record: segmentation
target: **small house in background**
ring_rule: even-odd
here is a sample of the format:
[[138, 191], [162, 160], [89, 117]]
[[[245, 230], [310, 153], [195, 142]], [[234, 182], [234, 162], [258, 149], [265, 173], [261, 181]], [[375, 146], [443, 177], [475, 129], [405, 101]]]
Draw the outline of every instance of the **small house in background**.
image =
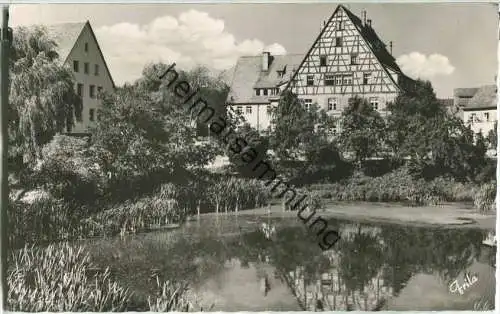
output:
[[482, 133], [482, 135], [486, 137], [490, 131], [494, 129], [497, 118], [497, 89], [496, 85], [487, 85], [477, 88], [458, 88], [454, 90], [454, 97], [455, 107], [458, 108], [460, 117], [461, 117], [466, 125], [470, 126], [474, 133]]
[[83, 134], [87, 133], [88, 127], [97, 120], [97, 112], [101, 105], [101, 102], [98, 96], [100, 92], [115, 90], [115, 85], [96, 37], [89, 21], [82, 23], [70, 23], [56, 24], [47, 26], [48, 34], [56, 43], [60, 61], [65, 65], [72, 69], [75, 79], [75, 90], [80, 97], [82, 97], [83, 105], [81, 119], [75, 119], [75, 126], [72, 128], [67, 127], [66, 132], [73, 134]]

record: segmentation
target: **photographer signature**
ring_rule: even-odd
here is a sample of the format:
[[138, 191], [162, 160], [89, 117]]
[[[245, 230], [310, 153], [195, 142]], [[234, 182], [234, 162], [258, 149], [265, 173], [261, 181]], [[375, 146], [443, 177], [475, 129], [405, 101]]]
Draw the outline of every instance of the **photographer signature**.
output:
[[466, 272], [464, 280], [465, 279], [463, 284], [461, 286], [458, 282], [458, 279], [455, 279], [449, 286], [449, 288], [450, 292], [454, 293], [458, 291], [459, 295], [463, 295], [466, 289], [470, 288], [472, 285], [478, 281], [478, 277], [475, 275], [469, 276], [471, 275], [467, 273]]

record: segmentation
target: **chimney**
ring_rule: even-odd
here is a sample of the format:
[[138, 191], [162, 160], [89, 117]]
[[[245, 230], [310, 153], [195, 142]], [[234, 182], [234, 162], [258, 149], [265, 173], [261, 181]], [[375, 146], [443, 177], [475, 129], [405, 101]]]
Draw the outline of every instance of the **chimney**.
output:
[[367, 21], [368, 26], [371, 27], [372, 23], [372, 21], [373, 20], [369, 19]]
[[270, 52], [264, 51], [262, 54], [262, 71], [268, 71], [269, 67], [270, 56]]
[[393, 52], [393, 43], [394, 42], [390, 41], [390, 52], [391, 56]]
[[367, 14], [366, 10], [364, 10], [362, 11], [363, 19], [363, 24], [365, 27], [367, 22], [366, 19], [366, 14]]

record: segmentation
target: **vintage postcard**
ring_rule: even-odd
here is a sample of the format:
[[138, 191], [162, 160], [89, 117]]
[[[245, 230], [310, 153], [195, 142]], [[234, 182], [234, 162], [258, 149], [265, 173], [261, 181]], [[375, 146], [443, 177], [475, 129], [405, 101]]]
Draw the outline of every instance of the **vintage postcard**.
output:
[[495, 310], [497, 157], [498, 5], [493, 3], [213, 3], [103, 4], [11, 4], [2, 8], [0, 79], [2, 118], [2, 251], [3, 309], [28, 312], [305, 311], [491, 311]]

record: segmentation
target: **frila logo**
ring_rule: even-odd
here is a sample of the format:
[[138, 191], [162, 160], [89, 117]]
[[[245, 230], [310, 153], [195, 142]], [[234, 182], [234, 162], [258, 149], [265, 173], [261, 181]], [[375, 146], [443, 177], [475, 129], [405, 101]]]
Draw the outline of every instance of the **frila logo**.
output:
[[464, 282], [461, 286], [456, 278], [449, 286], [449, 290], [453, 293], [457, 292], [461, 295], [463, 295], [466, 289], [470, 288], [472, 285], [478, 281], [478, 277], [476, 275], [472, 275], [472, 276], [468, 273], [465, 274]]

